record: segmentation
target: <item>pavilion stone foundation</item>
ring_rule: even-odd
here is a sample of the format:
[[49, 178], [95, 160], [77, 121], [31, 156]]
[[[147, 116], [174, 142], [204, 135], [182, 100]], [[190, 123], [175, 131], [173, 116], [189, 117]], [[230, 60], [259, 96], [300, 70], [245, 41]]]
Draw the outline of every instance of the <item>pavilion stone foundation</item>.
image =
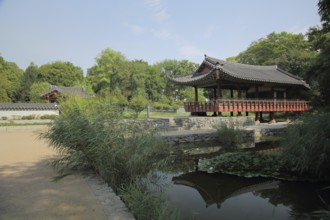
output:
[[247, 128], [245, 129], [246, 133], [246, 137], [251, 137], [257, 142], [263, 140], [264, 138], [271, 137], [276, 137], [283, 136], [287, 131], [287, 126], [278, 126], [276, 127], [268, 127], [270, 128], [261, 127]]
[[163, 118], [150, 119], [143, 121], [126, 120], [130, 123], [138, 123], [145, 128], [153, 128], [158, 129], [161, 131], [184, 131], [205, 130], [216, 129], [216, 127], [224, 124], [230, 127], [234, 126], [236, 128], [240, 128], [252, 125], [256, 124], [255, 123], [254, 117], [169, 117]]
[[222, 125], [226, 125], [229, 127], [241, 128], [247, 126], [256, 124], [255, 123], [254, 117], [172, 117], [174, 118], [169, 118], [169, 125], [173, 127], [177, 127], [178, 130], [205, 130], [214, 129], [219, 126]]
[[217, 140], [217, 138], [215, 134], [215, 130], [207, 130], [203, 132], [201, 131], [193, 133], [185, 133], [183, 134], [179, 132], [177, 134], [171, 135], [166, 134], [166, 133], [162, 135], [166, 143], [171, 145], [189, 143], [194, 143], [209, 142], [213, 142]]
[[[173, 134], [163, 133], [162, 135], [166, 143], [171, 144], [196, 143], [207, 142], [213, 142], [218, 140], [220, 138], [216, 134], [216, 129], [210, 130], [204, 130], [184, 132], [178, 132]], [[242, 128], [242, 133], [244, 138], [253, 142], [247, 142], [243, 148], [247, 148], [254, 147], [254, 142], [259, 142], [263, 140], [270, 137], [279, 136], [283, 134], [287, 131], [287, 126], [276, 127], [264, 128], [266, 127], [255, 128], [257, 127], [252, 128], [248, 126], [249, 127]]]
[[150, 128], [159, 130], [167, 143], [172, 144], [207, 142], [211, 142], [220, 138], [216, 136], [216, 127], [222, 124], [233, 126], [242, 130], [244, 138], [255, 140], [257, 142], [265, 138], [273, 136], [277, 136], [285, 133], [287, 128], [286, 124], [281, 125], [277, 124], [255, 125], [254, 117], [169, 117], [165, 118], [151, 119], [143, 121], [129, 120], [125, 122], [131, 124], [136, 123], [144, 128], [148, 129]]

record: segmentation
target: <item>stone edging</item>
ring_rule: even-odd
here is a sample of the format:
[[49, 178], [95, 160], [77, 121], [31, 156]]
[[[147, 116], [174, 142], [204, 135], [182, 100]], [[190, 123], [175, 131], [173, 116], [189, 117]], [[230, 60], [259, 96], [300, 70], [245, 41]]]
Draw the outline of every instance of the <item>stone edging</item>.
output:
[[102, 206], [102, 208], [105, 214], [108, 218], [110, 220], [116, 219], [117, 220], [133, 220], [135, 219], [126, 206], [120, 198], [120, 197], [116, 195], [112, 188], [107, 185], [101, 177], [95, 174], [89, 174], [88, 176], [84, 177], [85, 180]]

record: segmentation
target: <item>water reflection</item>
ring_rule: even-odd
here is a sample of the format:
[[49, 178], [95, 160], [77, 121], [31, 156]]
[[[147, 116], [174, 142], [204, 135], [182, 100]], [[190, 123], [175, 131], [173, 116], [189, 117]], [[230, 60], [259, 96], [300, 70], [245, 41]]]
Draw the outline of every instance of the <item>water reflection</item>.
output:
[[278, 188], [279, 181], [272, 180], [268, 180], [257, 178], [251, 178], [242, 180], [242, 178], [234, 176], [221, 174], [211, 174], [204, 172], [197, 171], [184, 174], [172, 178], [173, 183], [179, 185], [183, 185], [194, 188], [197, 190], [205, 202], [207, 207], [215, 203], [219, 209], [222, 203], [229, 198], [250, 192], [255, 192], [268, 189], [274, 189]]
[[[246, 178], [223, 174], [214, 174], [198, 171], [198, 162], [200, 158], [211, 157], [221, 152], [212, 151], [207, 155], [204, 149], [201, 154], [195, 153], [176, 160], [169, 170], [165, 171], [167, 176], [167, 182], [171, 182], [168, 192], [169, 198], [173, 206], [179, 208], [183, 215], [184, 219], [269, 219], [320, 219], [312, 216], [312, 212], [326, 209], [330, 202], [330, 188], [325, 188], [329, 184], [281, 181], [272, 179], [260, 178]], [[256, 146], [258, 150], [268, 149], [269, 145], [264, 146], [257, 144]]]
[[[324, 185], [320, 184], [281, 181], [262, 178], [244, 178], [230, 175], [220, 174], [211, 174], [204, 172], [196, 171], [172, 176], [172, 186], [169, 190], [168, 194], [173, 206], [178, 207], [181, 211], [185, 219], [284, 219], [318, 219], [310, 217], [312, 212], [326, 208], [325, 203], [330, 204], [330, 194], [328, 188], [324, 193], [320, 194], [320, 189], [324, 188]], [[322, 196], [323, 202], [321, 201], [320, 196]]]

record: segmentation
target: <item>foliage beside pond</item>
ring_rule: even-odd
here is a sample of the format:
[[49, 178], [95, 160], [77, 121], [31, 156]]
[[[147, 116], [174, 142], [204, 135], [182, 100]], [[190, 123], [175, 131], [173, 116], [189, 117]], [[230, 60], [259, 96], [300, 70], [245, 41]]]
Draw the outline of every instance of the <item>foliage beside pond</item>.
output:
[[320, 113], [305, 116], [302, 120], [289, 125], [288, 130], [284, 137], [283, 146], [281, 151], [277, 153], [269, 154], [254, 152], [241, 152], [225, 153], [214, 158], [203, 160], [200, 169], [209, 172], [218, 172], [234, 174], [248, 177], [257, 176], [272, 177], [291, 180], [316, 180], [321, 181], [330, 179], [330, 113]]
[[317, 177], [318, 178], [330, 178], [330, 113], [320, 113], [316, 114], [308, 114], [302, 119], [303, 123], [296, 123], [290, 126], [283, 142], [283, 160], [288, 168], [298, 172], [302, 175], [309, 174]]
[[266, 177], [278, 175], [281, 169], [281, 165], [278, 163], [279, 159], [279, 154], [262, 154], [254, 152], [244, 152], [231, 152], [225, 153], [211, 159], [203, 160], [199, 168], [201, 171], [214, 172], [218, 172], [239, 175], [239, 176], [252, 177], [264, 176]]
[[[158, 200], [159, 206], [149, 206], [151, 201], [147, 199], [140, 201], [139, 210], [134, 210], [135, 206], [135, 201], [141, 197], [141, 193], [147, 195], [150, 193], [146, 187], [143, 187], [135, 182], [143, 178], [149, 173], [165, 165], [169, 159], [169, 154], [168, 147], [162, 140], [155, 130], [143, 128], [139, 124], [131, 123], [126, 123], [122, 120], [123, 116], [122, 108], [112, 104], [106, 100], [97, 101], [95, 100], [71, 100], [73, 101], [61, 103], [61, 112], [60, 117], [56, 118], [48, 131], [40, 136], [49, 140], [51, 145], [60, 153], [60, 157], [54, 160], [52, 164], [64, 174], [73, 169], [80, 169], [91, 168], [98, 172], [107, 183], [116, 191], [124, 195], [127, 206], [132, 208], [132, 212], [138, 219], [160, 219], [164, 216], [171, 215], [171, 213], [166, 213], [162, 208], [167, 205], [165, 200]], [[137, 216], [142, 213], [148, 213], [148, 218], [144, 218], [144, 216]], [[140, 193], [131, 194], [134, 190]], [[150, 208], [157, 208], [157, 210], [150, 210]], [[155, 200], [153, 196], [149, 199]], [[160, 195], [154, 192], [155, 196]]]
[[148, 220], [151, 219], [164, 220], [168, 220], [181, 219], [178, 211], [173, 209], [167, 201], [167, 198], [163, 189], [157, 187], [153, 190], [151, 190], [147, 187], [154, 184], [149, 178], [146, 179], [138, 180], [133, 182], [129, 184], [125, 187], [119, 192], [122, 198], [127, 204], [130, 209], [133, 210], [135, 216], [138, 216], [138, 219], [144, 219]]
[[238, 148], [239, 144], [243, 143], [244, 139], [243, 138], [242, 131], [237, 128], [232, 124], [228, 125], [224, 124], [221, 124], [216, 127], [216, 134], [215, 132], [217, 143], [219, 143], [224, 149], [229, 150], [234, 150]]

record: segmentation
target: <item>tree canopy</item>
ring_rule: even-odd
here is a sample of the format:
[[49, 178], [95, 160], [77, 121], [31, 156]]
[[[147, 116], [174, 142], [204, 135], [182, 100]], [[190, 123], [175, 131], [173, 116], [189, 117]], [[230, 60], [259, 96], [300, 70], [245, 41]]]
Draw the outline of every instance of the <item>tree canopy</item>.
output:
[[51, 63], [42, 65], [39, 69], [40, 75], [39, 74], [40, 81], [47, 82], [51, 84], [51, 85], [64, 86], [69, 86], [78, 85], [83, 82], [83, 78], [84, 78], [82, 69], [80, 67], [74, 66], [72, 63], [68, 62], [56, 61]]
[[0, 102], [15, 102], [19, 100], [19, 94], [21, 79], [23, 72], [15, 63], [11, 62], [5, 61], [3, 57], [0, 56]]
[[130, 61], [121, 53], [108, 48], [102, 51], [100, 55], [95, 59], [96, 64], [88, 70], [87, 80], [90, 82], [95, 93], [103, 96], [105, 95], [121, 97], [134, 101], [141, 100], [141, 97], [147, 97], [150, 102], [160, 102], [168, 104], [173, 104], [174, 102], [181, 101], [188, 98], [194, 94], [191, 88], [186, 88], [180, 87], [168, 81], [168, 77], [173, 74], [179, 75], [182, 74], [186, 74], [195, 70], [198, 65], [185, 60], [180, 61], [174, 60], [165, 60], [150, 66], [147, 62], [140, 60], [136, 60]]
[[310, 81], [314, 82], [314, 87], [319, 90], [319, 94], [317, 93], [313, 98], [314, 104], [322, 107], [330, 108], [330, 87], [329, 89], [330, 81], [330, 0], [320, 0], [318, 4], [320, 17], [321, 17], [322, 27], [314, 27], [310, 28], [307, 34], [309, 42], [311, 43], [314, 50], [317, 51], [317, 55], [312, 61], [311, 67], [309, 69], [307, 75]]
[[235, 57], [231, 57], [229, 60], [241, 63], [255, 65], [277, 65], [281, 68], [289, 72], [300, 76], [304, 76], [309, 64], [309, 60], [316, 56], [316, 52], [311, 49], [311, 45], [305, 38], [303, 34], [295, 34], [284, 32], [279, 33], [271, 32], [266, 38], [262, 38], [254, 42], [244, 51]]
[[38, 66], [32, 62], [27, 68], [24, 72], [22, 77], [21, 84], [20, 96], [20, 100], [23, 101], [27, 102], [30, 101], [30, 91], [32, 84], [38, 82], [38, 78], [40, 75]]

